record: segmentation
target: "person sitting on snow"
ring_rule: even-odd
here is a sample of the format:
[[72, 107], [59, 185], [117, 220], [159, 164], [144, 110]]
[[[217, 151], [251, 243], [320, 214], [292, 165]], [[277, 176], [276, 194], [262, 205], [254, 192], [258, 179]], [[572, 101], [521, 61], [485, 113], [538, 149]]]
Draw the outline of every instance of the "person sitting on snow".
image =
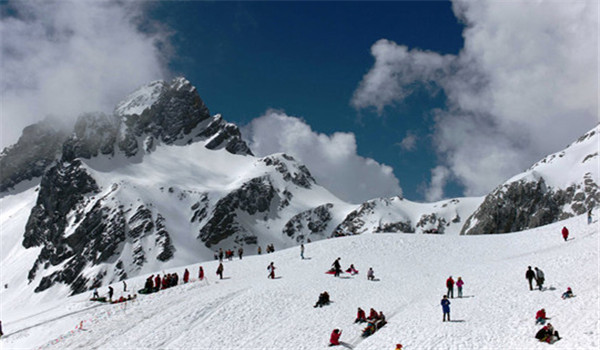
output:
[[340, 344], [339, 339], [342, 333], [342, 331], [338, 329], [334, 329], [331, 334], [330, 338], [330, 342], [329, 346], [341, 345]]
[[562, 295], [562, 299], [565, 299], [570, 298], [574, 296], [572, 291], [570, 287], [568, 287], [566, 293], [565, 291]]
[[373, 271], [372, 267], [370, 267], [367, 273], [367, 276], [368, 280], [373, 280], [375, 279], [374, 275], [374, 271]]
[[352, 274], [350, 275], [354, 275], [358, 274], [358, 269], [357, 271], [353, 264], [351, 264], [349, 268], [346, 271], [346, 272]]
[[546, 315], [545, 308], [544, 310], [543, 308], [536, 312], [536, 324], [540, 324], [543, 325], [546, 321]]
[[329, 295], [326, 291], [320, 294], [317, 302], [314, 306], [314, 308], [319, 307], [321, 307], [330, 303], [330, 299]]
[[542, 342], [552, 343], [554, 341], [554, 337], [556, 337], [556, 341], [561, 339], [558, 332], [554, 330], [553, 326], [549, 323], [541, 329], [536, 333], [535, 338]]
[[357, 312], [357, 316], [354, 322], [355, 323], [361, 323], [366, 322], [366, 318], [365, 311], [359, 307]]
[[385, 315], [384, 316], [383, 312], [380, 312], [378, 316], [376, 321], [375, 322], [376, 329], [380, 329], [381, 327], [385, 326], [386, 322]]
[[376, 320], [379, 316], [376, 310], [372, 308], [371, 307], [369, 317], [366, 319], [371, 320]]

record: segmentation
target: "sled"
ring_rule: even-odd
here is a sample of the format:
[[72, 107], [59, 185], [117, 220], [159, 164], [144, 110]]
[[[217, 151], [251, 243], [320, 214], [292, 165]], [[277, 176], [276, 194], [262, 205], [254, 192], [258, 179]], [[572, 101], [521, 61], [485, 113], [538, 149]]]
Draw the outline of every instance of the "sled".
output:
[[106, 297], [101, 297], [97, 298], [91, 298], [90, 301], [106, 302], [107, 302]]
[[149, 290], [145, 288], [143, 289], [138, 290], [138, 294], [150, 294], [154, 292], [154, 289], [151, 289]]

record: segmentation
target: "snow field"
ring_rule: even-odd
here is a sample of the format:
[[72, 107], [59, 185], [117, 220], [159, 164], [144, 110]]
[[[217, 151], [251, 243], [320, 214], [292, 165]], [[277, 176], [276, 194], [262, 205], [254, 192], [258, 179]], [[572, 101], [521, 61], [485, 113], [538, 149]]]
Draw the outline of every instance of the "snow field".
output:
[[[586, 225], [585, 215], [540, 228], [505, 235], [463, 236], [397, 234], [370, 234], [332, 239], [306, 244], [305, 260], [301, 260], [299, 247], [225, 262], [224, 280], [219, 280], [214, 273], [219, 262], [211, 261], [187, 266], [192, 277], [197, 277], [199, 264], [204, 267], [208, 282], [193, 282], [149, 295], [139, 295], [136, 301], [123, 304], [106, 305], [87, 301], [91, 292], [60, 300], [39, 302], [34, 309], [16, 308], [2, 315], [5, 335], [0, 342], [5, 349], [30, 348], [53, 349], [83, 348], [88, 349], [161, 348], [182, 349], [326, 349], [331, 331], [335, 328], [343, 329], [341, 340], [353, 345], [355, 349], [394, 349], [395, 343], [402, 343], [406, 349], [547, 349], [595, 349], [599, 347], [598, 224]], [[364, 341], [360, 336], [363, 325], [352, 324], [359, 306], [367, 312], [372, 307], [386, 315], [389, 324]], [[451, 322], [442, 322], [440, 299], [446, 292], [445, 281], [451, 274], [455, 280], [461, 275], [465, 283], [462, 299], [451, 299]], [[535, 325], [535, 312], [543, 307], [563, 339], [552, 345], [538, 342], [533, 336], [540, 327]], [[546, 276], [545, 291], [530, 291], [524, 273], [528, 265], [542, 269]], [[338, 256], [344, 270], [353, 262], [360, 275], [337, 278], [324, 273]], [[312, 308], [322, 291], [328, 291], [333, 303], [322, 308]], [[126, 281], [129, 287], [142, 288], [146, 276]], [[267, 279], [269, 261], [275, 262], [277, 280]], [[565, 243], [559, 233], [563, 225], [569, 228], [572, 239]], [[576, 298], [564, 300], [559, 297], [569, 286], [573, 288]], [[366, 281], [366, 271], [371, 265], [379, 281]], [[115, 295], [119, 297], [123, 283], [114, 283]], [[185, 266], [164, 271], [182, 274]], [[85, 330], [74, 330], [83, 319]]]

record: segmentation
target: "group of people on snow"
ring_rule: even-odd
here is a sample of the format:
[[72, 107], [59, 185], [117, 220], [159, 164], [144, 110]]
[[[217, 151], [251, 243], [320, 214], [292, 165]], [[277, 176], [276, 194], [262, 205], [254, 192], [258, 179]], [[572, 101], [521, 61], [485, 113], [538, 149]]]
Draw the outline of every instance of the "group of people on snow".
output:
[[542, 290], [545, 279], [545, 277], [543, 271], [537, 267], [535, 267], [535, 271], [533, 270], [532, 270], [531, 266], [528, 266], [528, 270], [526, 272], [526, 276], [525, 276], [528, 281], [530, 290], [533, 290], [533, 287], [532, 283], [535, 279], [537, 288], [541, 291]]
[[454, 285], [458, 286], [457, 287], [458, 293], [458, 297], [462, 299], [462, 288], [464, 284], [464, 282], [461, 277], [458, 277], [457, 281], [455, 282], [451, 275], [446, 281], [447, 292], [446, 296], [452, 298], [454, 298]]

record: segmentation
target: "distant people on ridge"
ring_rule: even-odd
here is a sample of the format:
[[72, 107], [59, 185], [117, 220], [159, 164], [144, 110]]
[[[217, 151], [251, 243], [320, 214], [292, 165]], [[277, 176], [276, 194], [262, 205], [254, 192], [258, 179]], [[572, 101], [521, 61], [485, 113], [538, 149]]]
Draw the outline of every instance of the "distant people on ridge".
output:
[[220, 279], [223, 279], [223, 275], [224, 267], [222, 263], [219, 263], [219, 265], [216, 271], [216, 274], [219, 275]]

